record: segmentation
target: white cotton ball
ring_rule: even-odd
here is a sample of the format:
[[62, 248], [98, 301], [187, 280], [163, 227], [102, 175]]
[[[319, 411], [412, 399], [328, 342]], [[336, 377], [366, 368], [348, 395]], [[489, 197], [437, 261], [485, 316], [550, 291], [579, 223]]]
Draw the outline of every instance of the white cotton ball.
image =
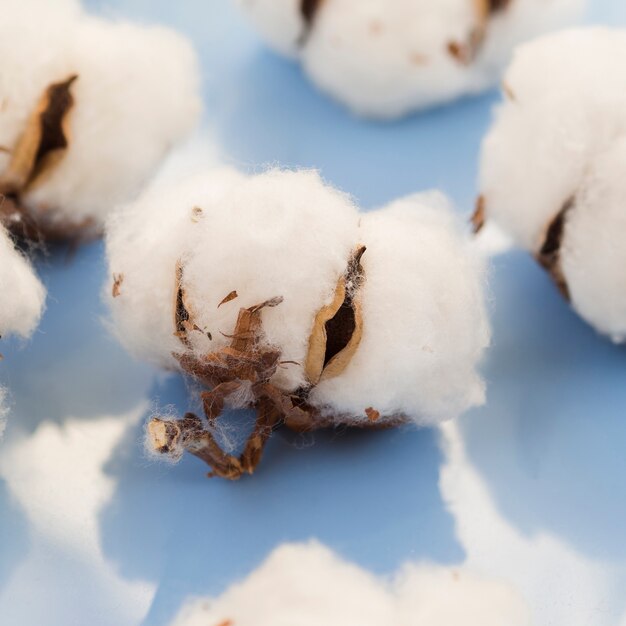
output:
[[395, 202], [383, 209], [366, 214], [361, 218], [359, 241], [367, 248], [362, 261], [366, 278], [360, 294], [363, 310], [363, 336], [360, 345], [345, 371], [340, 376], [321, 382], [312, 393], [311, 403], [335, 412], [356, 414], [367, 420], [363, 409], [371, 406], [384, 416], [405, 415], [420, 424], [431, 423], [454, 416], [484, 401], [484, 383], [475, 370], [490, 337], [484, 301], [484, 273], [482, 264], [461, 231], [460, 221], [453, 214], [446, 199], [439, 192], [411, 196]]
[[186, 605], [171, 626], [217, 626], [229, 624], [234, 626], [364, 626], [460, 626], [464, 624], [487, 626], [528, 626], [530, 622], [528, 609], [517, 593], [505, 585], [472, 576], [462, 568], [453, 570], [434, 566], [409, 566], [393, 580], [378, 579], [366, 571], [339, 558], [322, 545], [312, 542], [308, 544], [288, 544], [278, 547], [258, 569], [214, 600], [198, 600]]
[[25, 130], [29, 119], [47, 88], [74, 75], [78, 77], [69, 89], [74, 102], [66, 117], [68, 146], [58, 161], [19, 194], [20, 202], [37, 221], [51, 227], [71, 230], [98, 231], [105, 215], [117, 204], [134, 197], [172, 145], [192, 130], [199, 115], [198, 74], [195, 56], [188, 42], [181, 36], [165, 28], [134, 25], [83, 15], [70, 2], [66, 11], [57, 11], [57, 2], [45, 4], [39, 0], [0, 0], [3, 17], [0, 27], [0, 92], [5, 97], [0, 112], [0, 142], [9, 152], [0, 153], [0, 180], [9, 167], [11, 154]]
[[361, 115], [390, 118], [485, 89], [498, 79], [516, 45], [534, 36], [576, 21], [581, 15], [585, 0], [510, 0], [504, 3], [491, 0], [336, 0], [329, 2], [318, 0], [236, 0], [271, 46], [290, 56], [298, 55], [306, 72], [318, 86]]
[[[149, 192], [134, 205], [117, 213], [108, 225], [107, 247], [111, 277], [123, 276], [117, 298], [107, 294], [118, 335], [133, 352], [169, 366], [176, 365], [172, 353], [185, 350], [174, 332], [175, 265], [182, 260], [185, 300], [197, 329], [187, 337], [198, 356], [229, 346], [240, 310], [280, 296], [282, 304], [262, 311], [265, 344], [279, 349], [285, 365], [278, 369], [271, 382], [288, 393], [307, 385], [305, 365], [315, 318], [320, 309], [333, 301], [337, 284], [346, 271], [351, 255], [361, 244], [367, 247], [362, 259], [365, 278], [358, 297], [363, 313], [363, 336], [347, 368], [339, 376], [322, 381], [311, 393], [310, 403], [340, 421], [349, 414], [352, 423], [368, 419], [364, 410], [371, 407], [393, 420], [402, 415], [423, 424], [454, 416], [484, 399], [484, 386], [475, 368], [490, 338], [483, 297], [483, 267], [462, 237], [460, 229], [445, 200], [437, 194], [406, 198], [383, 210], [360, 216], [347, 197], [324, 185], [315, 172], [272, 171], [248, 178], [226, 168], [194, 178], [167, 191]], [[231, 291], [238, 294], [234, 300], [218, 306]]]
[[[149, 192], [134, 205], [116, 215], [107, 228], [107, 247], [111, 274], [124, 275], [120, 296], [110, 300], [118, 335], [137, 354], [168, 365], [174, 365], [173, 353], [185, 349], [174, 335], [175, 268], [179, 259], [184, 261], [184, 286], [196, 324], [208, 334], [193, 331], [189, 336], [198, 354], [219, 350], [229, 344], [240, 308], [252, 306], [278, 296], [284, 299], [281, 305], [264, 311], [263, 328], [268, 343], [280, 347], [283, 360], [302, 363], [305, 358], [313, 319], [318, 309], [332, 298], [338, 277], [344, 272], [354, 244], [358, 221], [357, 211], [347, 197], [325, 186], [315, 172], [290, 172], [272, 171], [257, 177], [246, 177], [229, 169], [222, 169], [186, 181], [168, 191]], [[291, 364], [279, 369], [275, 379], [284, 389], [294, 390], [305, 382], [302, 366]], [[217, 308], [218, 304], [232, 291], [237, 291], [239, 297]]]
[[[169, 188], [161, 183], [109, 220], [106, 238], [110, 277], [105, 294], [111, 308], [115, 331], [131, 352], [194, 376], [211, 394], [204, 407], [207, 417], [226, 406], [256, 408], [259, 421], [283, 419], [289, 429], [308, 430], [335, 425], [388, 426], [411, 421], [423, 425], [450, 418], [484, 401], [484, 386], [476, 368], [490, 337], [484, 304], [482, 264], [463, 237], [458, 222], [440, 193], [405, 198], [385, 209], [361, 216], [349, 197], [325, 185], [316, 172], [272, 170], [258, 176], [245, 176], [226, 168], [193, 177]], [[215, 457], [216, 446], [198, 443], [210, 436], [198, 418], [177, 420], [153, 417], [146, 433], [156, 451], [178, 458], [184, 448], [202, 458], [220, 475], [232, 479], [253, 471], [261, 455], [243, 453], [243, 460]]]
[[13, 242], [4, 229], [0, 225], [0, 337], [14, 334], [24, 338], [30, 337], [35, 328], [43, 311], [45, 300], [45, 289], [35, 275], [31, 266], [25, 258], [14, 246]]
[[626, 227], [626, 188], [621, 171], [626, 158], [626, 96], [621, 86], [626, 79], [626, 71], [621, 60], [626, 49], [626, 32], [602, 28], [569, 31], [542, 38], [519, 49], [505, 79], [508, 97], [498, 110], [495, 121], [483, 144], [480, 180], [485, 216], [507, 231], [518, 245], [537, 255], [558, 230], [558, 216], [563, 215], [560, 243], [552, 257], [552, 273], [570, 297], [574, 308], [599, 331], [621, 342], [626, 338], [626, 256], [622, 240]]

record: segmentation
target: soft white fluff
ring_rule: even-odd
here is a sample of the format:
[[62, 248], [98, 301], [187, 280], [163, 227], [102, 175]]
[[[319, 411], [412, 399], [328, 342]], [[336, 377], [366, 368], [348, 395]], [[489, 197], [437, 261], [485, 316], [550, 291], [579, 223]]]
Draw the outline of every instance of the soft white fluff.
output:
[[576, 21], [580, 17], [585, 0], [511, 0], [508, 7], [495, 13], [486, 26], [485, 37], [476, 57], [463, 62], [449, 53], [450, 43], [465, 47], [481, 26], [480, 7], [487, 7], [481, 0], [329, 0], [321, 2], [308, 33], [301, 13], [299, 0], [237, 0], [269, 44], [279, 51], [300, 58], [305, 71], [318, 86], [360, 114], [384, 118], [396, 116], [482, 90], [495, 82], [508, 61], [515, 45], [534, 36]]
[[431, 423], [459, 414], [468, 408], [484, 403], [484, 384], [476, 370], [476, 365], [489, 341], [490, 333], [484, 306], [483, 267], [461, 232], [460, 224], [444, 196], [436, 192], [404, 198], [381, 210], [366, 214], [361, 219], [359, 242], [367, 246], [362, 262], [366, 277], [361, 296], [363, 307], [363, 336], [360, 346], [347, 368], [340, 376], [322, 382], [312, 393], [312, 403], [342, 412], [353, 412], [360, 406], [362, 419], [366, 419], [363, 409], [371, 405], [383, 415], [406, 414], [419, 423]]
[[561, 250], [561, 263], [575, 309], [600, 331], [622, 342], [626, 337], [626, 184], [623, 173], [626, 160], [626, 68], [622, 62], [626, 51], [626, 31], [591, 28], [565, 32], [540, 39], [519, 49], [505, 79], [509, 96], [497, 112], [496, 119], [483, 144], [480, 184], [485, 200], [486, 214], [511, 235], [517, 244], [536, 254], [545, 238], [547, 228], [568, 200], [574, 199], [573, 208], [567, 213]]
[[43, 310], [45, 299], [45, 292], [44, 288], [35, 275], [31, 266], [21, 253], [15, 249], [12, 241], [4, 229], [0, 225], [0, 337], [13, 334], [26, 338], [34, 331]]
[[[75, 2], [44, 2], [40, 0], [0, 0], [0, 95], [0, 145], [10, 150], [24, 130], [27, 120], [47, 86], [77, 74], [78, 78], [71, 88], [75, 103], [69, 117], [70, 146], [60, 163], [22, 199], [34, 214], [45, 213], [48, 220], [74, 225], [90, 220], [95, 228], [112, 206], [135, 195], [171, 146], [193, 127], [199, 114], [198, 75], [194, 53], [185, 38], [167, 29], [111, 21], [84, 15]], [[9, 154], [0, 152], [0, 172], [8, 165]]]
[[391, 581], [379, 579], [362, 569], [339, 558], [326, 548], [316, 543], [286, 545], [276, 549], [262, 565], [242, 582], [234, 585], [217, 599], [193, 602], [184, 607], [171, 626], [218, 626], [225, 623], [235, 626], [528, 626], [530, 622], [529, 611], [521, 597], [507, 585], [477, 577], [461, 568], [446, 568], [433, 565], [408, 565]]
[[[118, 276], [119, 295], [113, 299], [111, 282], [106, 289], [116, 330], [123, 343], [135, 353], [173, 368], [178, 363], [171, 353], [184, 351], [174, 332], [175, 267], [182, 260], [186, 304], [200, 330], [189, 333], [193, 349], [199, 356], [229, 345], [239, 310], [278, 296], [285, 298], [281, 305], [263, 310], [262, 320], [266, 343], [280, 349], [284, 362], [271, 381], [289, 393], [308, 383], [303, 370], [316, 313], [333, 300], [336, 285], [345, 272], [352, 253], [361, 243], [368, 247], [362, 259], [366, 280], [358, 296], [363, 308], [364, 337], [347, 369], [337, 378], [319, 385], [309, 399], [317, 407], [341, 421], [342, 412], [353, 420], [366, 419], [365, 409], [372, 407], [388, 418], [401, 414], [423, 424], [451, 417], [483, 400], [483, 384], [475, 370], [489, 337], [482, 292], [483, 268], [466, 245], [446, 202], [438, 195], [406, 198], [386, 209], [360, 217], [350, 198], [323, 184], [318, 174], [312, 171], [290, 172], [275, 170], [249, 178], [227, 168], [194, 177], [168, 189], [153, 190], [110, 220], [107, 230], [107, 248], [111, 278]], [[217, 308], [219, 303], [234, 290], [239, 297]]]

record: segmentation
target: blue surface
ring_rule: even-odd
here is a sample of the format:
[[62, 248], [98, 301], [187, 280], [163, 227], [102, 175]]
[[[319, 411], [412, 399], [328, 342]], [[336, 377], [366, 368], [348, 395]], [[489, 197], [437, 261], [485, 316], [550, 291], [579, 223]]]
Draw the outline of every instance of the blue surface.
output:
[[[190, 457], [174, 468], [147, 462], [141, 444], [142, 420], [123, 420], [125, 431], [100, 468], [111, 490], [97, 507], [96, 542], [103, 561], [80, 560], [61, 542], [47, 536], [45, 549], [32, 510], [19, 499], [34, 478], [5, 469], [0, 480], [0, 623], [4, 626], [40, 626], [26, 600], [54, 583], [47, 575], [28, 579], [32, 589], [24, 592], [20, 572], [35, 551], [54, 573], [56, 596], [48, 601], [45, 625], [165, 625], [189, 594], [215, 594], [253, 569], [278, 543], [315, 537], [372, 571], [388, 574], [410, 559], [460, 564], [475, 551], [438, 479], [445, 460], [439, 431], [403, 429], [381, 433], [320, 434], [313, 439], [281, 433], [273, 438], [257, 475], [235, 484], [204, 478], [204, 465]], [[617, 624], [626, 610], [626, 454], [626, 352], [597, 336], [568, 309], [542, 271], [523, 253], [511, 253], [494, 260], [492, 275], [494, 345], [483, 368], [489, 383], [489, 405], [466, 416], [458, 423], [469, 463], [484, 485], [497, 513], [531, 554], [536, 537], [550, 536], [589, 565], [590, 579], [603, 586], [582, 620], [560, 623]], [[476, 191], [477, 151], [497, 96], [491, 93], [388, 125], [358, 120], [317, 92], [294, 65], [267, 52], [225, 0], [124, 0], [88, 3], [97, 11], [172, 24], [193, 38], [202, 59], [207, 126], [229, 162], [251, 171], [267, 163], [318, 167], [329, 182], [354, 195], [364, 208], [371, 208], [406, 193], [437, 186], [450, 194], [462, 211], [469, 213]], [[82, 248], [68, 263], [60, 252], [39, 261], [38, 269], [49, 290], [48, 309], [36, 337], [26, 345], [6, 342], [0, 375], [12, 392], [13, 410], [2, 446], [6, 454], [50, 432], [66, 433], [78, 423], [94, 424], [104, 416], [121, 416], [154, 402], [184, 412], [190, 402], [183, 382], [131, 361], [105, 330], [99, 292], [106, 276], [101, 243]], [[141, 581], [149, 590], [143, 618], [115, 618], [100, 587], [104, 562], [122, 584]], [[626, 7], [622, 0], [595, 0], [590, 20], [626, 24]], [[543, 567], [530, 567], [518, 557], [507, 566], [514, 570], [529, 569], [527, 586], [542, 586]], [[482, 567], [499, 575], [498, 554], [508, 547], [495, 544], [480, 555]], [[541, 601], [528, 598], [543, 624]], [[555, 592], [576, 595], [574, 587]]]

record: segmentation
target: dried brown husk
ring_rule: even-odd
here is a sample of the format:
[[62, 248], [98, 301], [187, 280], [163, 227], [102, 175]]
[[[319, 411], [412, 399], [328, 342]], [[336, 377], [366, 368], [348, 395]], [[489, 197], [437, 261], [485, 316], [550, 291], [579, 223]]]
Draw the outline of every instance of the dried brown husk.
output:
[[[309, 405], [308, 398], [314, 383], [293, 392], [285, 392], [270, 382], [279, 367], [285, 365], [279, 350], [266, 343], [263, 331], [262, 311], [281, 305], [283, 298], [278, 296], [251, 307], [240, 308], [233, 334], [222, 334], [230, 340], [229, 345], [200, 356], [192, 350], [190, 332], [201, 330], [194, 321], [194, 314], [186, 300], [183, 263], [179, 261], [175, 269], [174, 323], [176, 336], [180, 339], [184, 351], [174, 354], [182, 370], [210, 390], [200, 393], [206, 421], [190, 413], [180, 420], [156, 417], [148, 425], [147, 438], [155, 452], [177, 457], [183, 449], [205, 461], [213, 469], [209, 475], [235, 480], [246, 474], [252, 474], [260, 461], [266, 443], [274, 429], [284, 425], [295, 432], [308, 432], [341, 424], [362, 428], [383, 429], [406, 423], [406, 417], [399, 415], [382, 416], [373, 406], [365, 408], [362, 416], [329, 414]], [[361, 260], [366, 248], [361, 246], [352, 254], [345, 273], [338, 282], [333, 302], [318, 313], [311, 336], [308, 365], [319, 381], [327, 377], [338, 375], [348, 364], [359, 344], [363, 325], [359, 297], [359, 292], [365, 278]], [[255, 426], [240, 455], [236, 456], [225, 453], [215, 439], [213, 431], [223, 411], [242, 389], [257, 414]], [[233, 301], [237, 291], [233, 290], [221, 302]]]
[[564, 203], [562, 208], [548, 225], [539, 251], [536, 255], [536, 258], [539, 263], [548, 273], [565, 299], [570, 301], [570, 294], [568, 285], [563, 270], [561, 260], [561, 250], [566, 222], [568, 214], [575, 206], [575, 197], [573, 196]]
[[40, 97], [28, 119], [25, 129], [10, 152], [11, 158], [7, 167], [0, 175], [0, 196], [4, 197], [0, 206], [0, 221], [18, 237], [45, 241], [79, 240], [87, 233], [96, 234], [92, 219], [85, 219], [73, 224], [60, 223], [51, 218], [34, 217], [23, 204], [22, 196], [43, 183], [64, 157], [71, 140], [70, 119], [75, 102], [72, 92], [72, 86], [78, 78], [76, 74], [48, 87]]
[[307, 379], [311, 385], [316, 385], [323, 380], [338, 376], [344, 371], [359, 346], [362, 337], [363, 323], [359, 291], [364, 279], [364, 274], [361, 259], [366, 249], [361, 245], [352, 256], [345, 274], [338, 281], [332, 302], [317, 313], [309, 340], [309, 346], [304, 368]]
[[478, 198], [476, 204], [475, 210], [471, 218], [471, 222], [474, 234], [478, 234], [483, 228], [485, 224], [486, 220], [486, 201], [485, 196], [481, 194]]

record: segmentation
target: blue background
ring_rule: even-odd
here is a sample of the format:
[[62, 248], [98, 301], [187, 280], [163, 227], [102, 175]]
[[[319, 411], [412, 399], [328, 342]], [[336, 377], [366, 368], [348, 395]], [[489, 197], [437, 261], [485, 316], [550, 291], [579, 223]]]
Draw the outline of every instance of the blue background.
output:
[[[313, 440], [282, 433], [273, 438], [256, 476], [233, 484], [204, 478], [205, 466], [191, 457], [172, 467], [147, 462], [141, 445], [142, 423], [133, 422], [102, 468], [115, 487], [98, 514], [98, 540], [102, 553], [123, 581], [147, 581], [156, 589], [143, 623], [150, 626], [165, 625], [189, 594], [215, 594], [253, 569], [280, 542], [315, 537], [371, 571], [390, 574], [409, 558], [456, 565], [467, 556], [438, 484], [443, 458], [438, 431], [403, 429], [381, 433], [317, 434]], [[587, 558], [607, 564], [607, 570], [626, 568], [626, 352], [599, 337], [572, 313], [542, 272], [524, 253], [512, 252], [494, 259], [491, 280], [494, 345], [483, 368], [489, 384], [489, 404], [459, 421], [469, 460], [481, 477], [501, 515], [524, 537], [548, 532]], [[357, 119], [316, 91], [296, 66], [268, 52], [225, 0], [121, 0], [107, 3], [93, 0], [87, 4], [97, 12], [171, 24], [192, 38], [202, 61], [207, 130], [230, 164], [252, 171], [267, 163], [318, 168], [329, 182], [353, 195], [366, 210], [404, 194], [438, 186], [467, 214], [476, 196], [477, 152], [498, 94], [487, 94], [393, 123], [374, 123]], [[106, 276], [101, 243], [83, 247], [69, 263], [60, 252], [38, 260], [37, 268], [49, 291], [48, 307], [39, 331], [30, 343], [5, 342], [0, 375], [11, 391], [13, 410], [2, 447], [34, 435], [44, 422], [62, 425], [70, 418], [85, 421], [128, 412], [145, 400], [185, 411], [189, 402], [183, 381], [132, 361], [104, 328], [100, 291]], [[95, 609], [97, 589], [90, 597], [89, 570], [75, 568], [61, 548], [54, 556], [54, 566], [68, 593], [50, 606], [46, 625], [109, 624], [106, 608]], [[37, 536], [7, 482], [0, 478], [0, 590], [11, 582]], [[626, 24], [626, 7], [621, 0], [595, 0], [590, 21]], [[29, 610], [7, 598], [0, 602], [0, 623], [12, 626]], [[616, 623], [626, 608], [626, 599], [615, 593], [612, 605], [603, 607], [605, 623]], [[47, 580], [31, 580], [34, 597]]]

